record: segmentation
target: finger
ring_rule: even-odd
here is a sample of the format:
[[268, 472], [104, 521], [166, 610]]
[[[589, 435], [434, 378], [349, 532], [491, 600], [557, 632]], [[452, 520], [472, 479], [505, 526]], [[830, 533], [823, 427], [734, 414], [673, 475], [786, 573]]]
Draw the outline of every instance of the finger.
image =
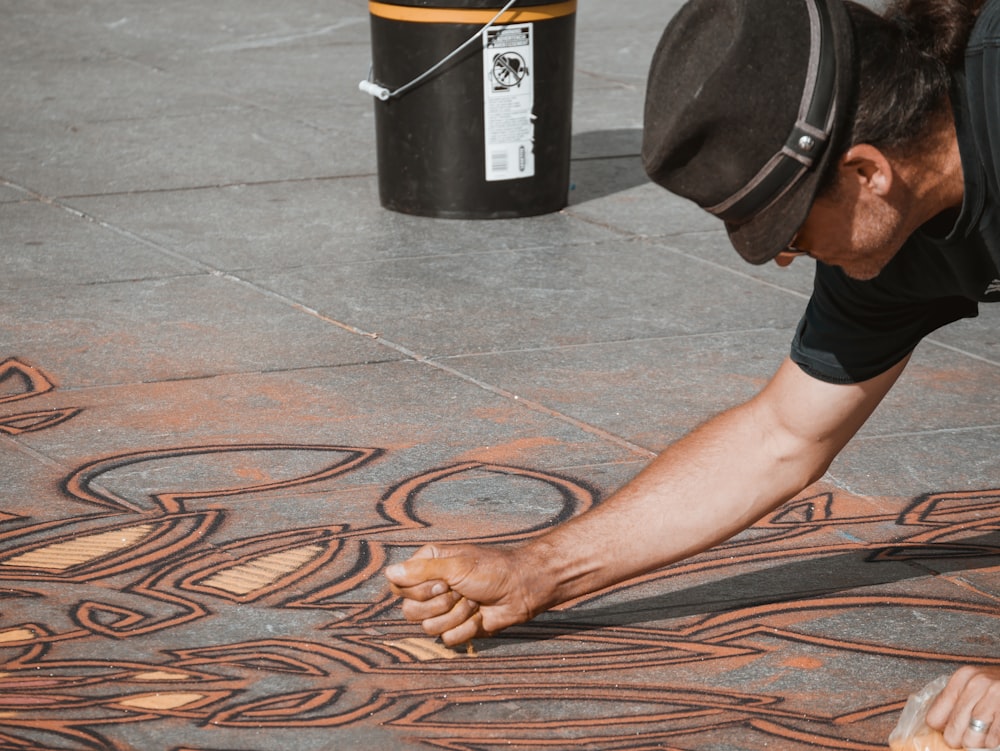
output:
[[479, 608], [479, 604], [461, 596], [447, 612], [430, 618], [424, 619], [421, 624], [427, 634], [439, 636], [458, 628], [476, 614]]
[[442, 549], [433, 543], [421, 546], [411, 557], [413, 559], [428, 559], [445, 557]]
[[968, 680], [969, 668], [962, 668], [952, 675], [944, 688], [931, 704], [926, 717], [926, 722], [928, 726], [943, 732], [953, 717], [960, 695]]
[[993, 749], [1000, 748], [1000, 717], [994, 715], [992, 724], [986, 736], [984, 743], [985, 748]]
[[953, 710], [944, 729], [942, 734], [947, 744], [954, 748], [962, 748], [964, 745], [963, 740], [969, 731], [969, 723], [971, 719], [971, 713], [968, 708], [959, 704]]
[[449, 646], [454, 646], [470, 642], [476, 637], [483, 633], [482, 626], [482, 615], [478, 612], [455, 628], [441, 634], [441, 638], [444, 643]]
[[434, 580], [450, 581], [456, 575], [459, 564], [458, 560], [454, 558], [417, 557], [416, 555], [407, 561], [386, 567], [385, 574], [390, 583], [402, 588], [413, 587]]
[[996, 748], [1000, 743], [1000, 688], [994, 684], [981, 689], [983, 694], [970, 713], [970, 718], [967, 731], [963, 738], [963, 742], [967, 748]]
[[966, 748], [984, 748], [991, 747], [988, 742], [987, 736], [993, 729], [992, 727], [994, 723], [992, 716], [981, 716], [973, 713], [969, 722], [961, 739], [962, 745]]
[[400, 587], [390, 582], [390, 588], [392, 592], [398, 596], [411, 600], [422, 601], [426, 601], [445, 593], [449, 591], [448, 583], [438, 580], [432, 580], [409, 587]]
[[462, 597], [459, 593], [449, 590], [440, 595], [425, 601], [409, 600], [404, 600], [402, 604], [402, 611], [407, 620], [411, 622], [419, 622], [443, 616], [450, 612]]

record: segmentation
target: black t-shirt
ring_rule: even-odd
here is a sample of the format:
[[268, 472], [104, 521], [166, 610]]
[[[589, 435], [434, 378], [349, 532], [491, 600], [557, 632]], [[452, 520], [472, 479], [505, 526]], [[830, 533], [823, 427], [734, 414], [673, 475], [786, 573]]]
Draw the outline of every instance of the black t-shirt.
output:
[[792, 343], [791, 357], [804, 371], [821, 380], [836, 383], [861, 382], [882, 373], [908, 355], [925, 335], [958, 319], [978, 315], [978, 302], [1000, 302], [1000, 0], [989, 0], [979, 15], [967, 49], [964, 73], [956, 74], [951, 97], [965, 182], [964, 201], [957, 221], [947, 236], [936, 236], [925, 230], [916, 232], [876, 278], [866, 281], [851, 280], [840, 269], [817, 262], [813, 293]]

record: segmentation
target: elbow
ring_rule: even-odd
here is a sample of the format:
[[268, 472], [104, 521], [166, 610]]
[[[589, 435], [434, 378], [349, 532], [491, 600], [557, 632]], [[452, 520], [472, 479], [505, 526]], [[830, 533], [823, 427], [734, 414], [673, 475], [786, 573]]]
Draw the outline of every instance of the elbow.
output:
[[822, 479], [831, 464], [834, 457], [828, 456], [822, 452], [816, 451], [816, 447], [799, 446], [795, 452], [782, 451], [772, 455], [771, 465], [774, 469], [776, 478], [784, 478], [778, 482], [784, 486], [784, 495], [786, 499], [793, 497], [806, 488]]
[[784, 487], [786, 496], [790, 498], [822, 479], [843, 446], [841, 442], [829, 437], [805, 434], [791, 429], [780, 421], [764, 421], [757, 423], [762, 426], [760, 438], [768, 473], [773, 473], [772, 478]]
[[817, 463], [808, 469], [805, 481], [801, 489], [820, 481], [826, 473], [832, 463], [833, 456], [828, 460], [822, 461]]

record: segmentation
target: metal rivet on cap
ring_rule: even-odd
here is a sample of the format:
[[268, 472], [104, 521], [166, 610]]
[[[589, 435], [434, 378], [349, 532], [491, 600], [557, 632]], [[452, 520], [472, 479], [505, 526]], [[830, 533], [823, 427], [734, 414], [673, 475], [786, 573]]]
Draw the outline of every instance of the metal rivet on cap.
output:
[[799, 147], [804, 151], [808, 152], [812, 150], [815, 146], [815, 141], [812, 137], [807, 135], [800, 136], [798, 143]]

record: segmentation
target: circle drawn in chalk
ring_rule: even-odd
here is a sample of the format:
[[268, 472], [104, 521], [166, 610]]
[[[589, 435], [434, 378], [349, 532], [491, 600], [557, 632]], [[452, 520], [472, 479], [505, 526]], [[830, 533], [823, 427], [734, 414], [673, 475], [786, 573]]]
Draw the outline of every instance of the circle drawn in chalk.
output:
[[523, 58], [515, 52], [506, 52], [495, 56], [493, 62], [492, 77], [501, 88], [509, 88], [519, 85], [527, 73], [527, 66]]

